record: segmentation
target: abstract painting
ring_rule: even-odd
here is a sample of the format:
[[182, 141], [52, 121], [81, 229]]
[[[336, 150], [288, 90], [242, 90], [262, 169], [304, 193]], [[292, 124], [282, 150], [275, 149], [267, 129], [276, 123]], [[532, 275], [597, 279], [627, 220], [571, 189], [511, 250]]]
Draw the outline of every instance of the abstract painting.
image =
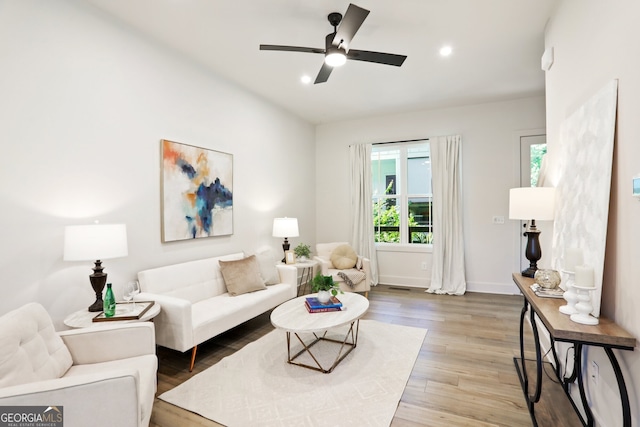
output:
[[583, 253], [584, 263], [594, 269], [594, 283], [596, 290], [592, 292], [593, 315], [599, 318], [601, 300], [612, 169], [617, 98], [617, 80], [612, 80], [562, 122], [560, 138], [560, 157], [556, 195], [556, 208], [553, 240], [554, 268], [561, 272], [565, 263], [564, 254], [568, 248], [581, 248]]
[[207, 237], [229, 235], [233, 233], [233, 156], [230, 154], [165, 140], [161, 140], [162, 171], [162, 241], [166, 242]]

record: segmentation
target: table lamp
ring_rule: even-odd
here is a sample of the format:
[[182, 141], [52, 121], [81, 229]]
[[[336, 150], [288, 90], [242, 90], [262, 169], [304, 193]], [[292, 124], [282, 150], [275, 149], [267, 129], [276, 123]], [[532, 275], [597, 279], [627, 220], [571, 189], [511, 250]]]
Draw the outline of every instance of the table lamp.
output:
[[95, 260], [94, 273], [89, 276], [92, 287], [96, 295], [96, 300], [87, 310], [91, 312], [103, 311], [102, 293], [107, 280], [107, 274], [103, 272], [101, 260], [128, 256], [126, 224], [93, 224], [89, 225], [65, 226], [64, 251], [63, 260], [68, 261], [82, 261]]
[[527, 239], [525, 254], [530, 263], [529, 267], [521, 272], [524, 277], [534, 277], [537, 267], [537, 262], [542, 257], [542, 252], [539, 241], [539, 236], [540, 232], [536, 226], [535, 220], [554, 220], [555, 198], [555, 188], [549, 187], [525, 187], [510, 189], [509, 206], [509, 219], [530, 220], [529, 228], [524, 233]]
[[[284, 241], [282, 246], [286, 256], [286, 251], [290, 250], [290, 245], [288, 241], [288, 237], [295, 237], [299, 236], [299, 234], [297, 218], [275, 218], [273, 224], [273, 237], [283, 237]], [[286, 262], [284, 257], [281, 262]]]

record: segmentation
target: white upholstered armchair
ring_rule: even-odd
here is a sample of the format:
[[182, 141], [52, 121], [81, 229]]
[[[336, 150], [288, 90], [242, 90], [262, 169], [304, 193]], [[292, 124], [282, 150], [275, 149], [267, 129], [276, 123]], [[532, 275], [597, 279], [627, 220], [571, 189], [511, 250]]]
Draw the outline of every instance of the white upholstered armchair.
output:
[[62, 407], [64, 426], [148, 426], [156, 389], [157, 358], [155, 354], [154, 324], [147, 322], [108, 325], [60, 332], [55, 331], [50, 316], [40, 304], [30, 303], [0, 317], [0, 406], [25, 406]]
[[341, 290], [345, 292], [364, 292], [367, 298], [371, 285], [371, 269], [369, 259], [357, 255], [347, 242], [333, 242], [331, 243], [320, 243], [316, 244], [316, 256], [313, 258], [318, 261], [323, 275], [331, 275], [335, 281], [339, 284]]

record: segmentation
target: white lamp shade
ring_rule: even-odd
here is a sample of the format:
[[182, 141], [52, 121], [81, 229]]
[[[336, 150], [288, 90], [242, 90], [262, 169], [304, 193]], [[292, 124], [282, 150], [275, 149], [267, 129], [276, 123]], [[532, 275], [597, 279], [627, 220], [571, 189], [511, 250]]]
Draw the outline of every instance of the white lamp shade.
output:
[[510, 189], [509, 206], [509, 218], [521, 220], [553, 220], [555, 207], [555, 188], [551, 187], [525, 187]]
[[298, 223], [297, 218], [288, 218], [275, 218], [273, 224], [273, 237], [295, 237], [299, 236]]
[[95, 224], [89, 225], [69, 226], [65, 227], [64, 252], [64, 260], [72, 261], [101, 260], [128, 256], [126, 224]]

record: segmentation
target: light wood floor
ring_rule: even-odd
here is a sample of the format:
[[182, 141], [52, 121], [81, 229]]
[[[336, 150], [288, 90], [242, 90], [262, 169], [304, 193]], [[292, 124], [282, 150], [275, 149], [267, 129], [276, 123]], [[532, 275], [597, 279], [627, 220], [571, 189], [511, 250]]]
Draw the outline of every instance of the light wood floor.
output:
[[[532, 426], [512, 358], [518, 354], [518, 328], [522, 297], [471, 293], [461, 296], [431, 295], [419, 289], [404, 289], [379, 285], [369, 293], [370, 308], [365, 318], [390, 323], [426, 328], [428, 332], [391, 426], [477, 426]], [[184, 354], [159, 347], [158, 395], [176, 386], [272, 330], [267, 313], [200, 345], [193, 374], [188, 372], [190, 352]], [[214, 422], [156, 399], [151, 420], [151, 427], [220, 426]]]

